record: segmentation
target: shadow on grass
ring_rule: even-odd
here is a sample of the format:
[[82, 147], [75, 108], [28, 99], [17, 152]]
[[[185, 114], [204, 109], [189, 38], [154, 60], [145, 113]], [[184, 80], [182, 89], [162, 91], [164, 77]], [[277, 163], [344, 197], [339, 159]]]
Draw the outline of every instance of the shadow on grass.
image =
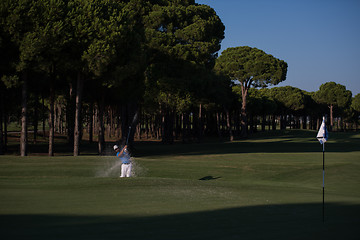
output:
[[2, 239], [82, 239], [124, 239], [128, 240], [137, 239], [144, 239], [148, 240], [155, 239], [195, 239], [199, 240], [218, 239], [287, 239], [359, 239], [360, 205], [348, 205], [332, 203], [326, 205], [326, 216], [325, 223], [322, 222], [322, 204], [299, 204], [255, 206], [191, 213], [178, 214], [162, 216], [139, 217], [125, 216], [91, 216], [25, 215], [0, 215], [0, 227]]
[[[255, 141], [249, 140], [230, 142], [216, 143], [212, 142], [208, 143], [180, 144], [166, 145], [162, 145], [158, 143], [150, 142], [137, 143], [135, 153], [137, 157], [171, 155], [192, 155], [215, 154], [247, 153], [296, 153], [300, 152], [304, 153], [315, 152], [322, 152], [322, 145], [315, 139], [301, 142], [297, 141], [293, 141], [286, 139], [283, 140], [279, 139], [278, 140], [264, 141]], [[325, 144], [325, 152], [349, 152], [360, 151], [360, 140], [356, 139], [350, 142], [332, 142], [330, 141]]]
[[[191, 155], [214, 154], [245, 153], [281, 153], [304, 152], [322, 152], [322, 147], [316, 139], [317, 131], [295, 130], [286, 130], [284, 131], [274, 131], [260, 132], [255, 134], [250, 138], [231, 142], [223, 141], [216, 139], [208, 139], [199, 143], [195, 142], [183, 143], [178, 142], [169, 145], [154, 141], [136, 141], [134, 145], [134, 157], [154, 156], [175, 155]], [[326, 152], [347, 152], [360, 151], [360, 136], [359, 132], [332, 132], [329, 137], [329, 141], [326, 144]], [[73, 146], [66, 143], [65, 138], [60, 136], [60, 140], [54, 145], [54, 151], [56, 155], [73, 155]], [[48, 142], [44, 142], [36, 144], [29, 143], [28, 148], [29, 154], [42, 155], [47, 155], [48, 149]], [[86, 141], [82, 141], [80, 147], [81, 155], [98, 155], [98, 147], [96, 142], [90, 143]], [[8, 146], [7, 154], [19, 154], [19, 143]], [[104, 155], [114, 155], [112, 148], [114, 142], [107, 142]]]
[[221, 177], [206, 176], [204, 177], [203, 177], [197, 180], [207, 181], [210, 180], [215, 180], [221, 178]]

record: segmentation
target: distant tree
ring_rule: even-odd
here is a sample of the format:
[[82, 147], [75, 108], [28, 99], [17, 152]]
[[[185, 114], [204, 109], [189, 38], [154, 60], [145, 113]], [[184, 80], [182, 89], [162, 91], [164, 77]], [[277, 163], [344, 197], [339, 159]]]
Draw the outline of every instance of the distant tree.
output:
[[[259, 94], [261, 99], [262, 105], [261, 111], [260, 113], [262, 117], [262, 131], [265, 131], [266, 123], [266, 116], [269, 116], [269, 130], [270, 128], [270, 124], [271, 122], [275, 122], [275, 120], [273, 116], [275, 114], [277, 107], [276, 103], [275, 103], [274, 99], [271, 98], [268, 93], [269, 91], [269, 89], [260, 89]], [[272, 121], [270, 121], [270, 116], [272, 116]]]
[[297, 114], [297, 113], [305, 108], [305, 96], [302, 90], [299, 89], [294, 87], [288, 86], [284, 86], [286, 87], [276, 87], [269, 90], [269, 93], [272, 99], [274, 99], [277, 104], [278, 108], [278, 114], [281, 116], [280, 121], [280, 128], [283, 129], [286, 127], [286, 116], [289, 115]]
[[[250, 133], [255, 132], [257, 132], [257, 116], [261, 116], [264, 111], [263, 107], [265, 107], [263, 100], [263, 96], [261, 95], [260, 90], [254, 88], [250, 88], [248, 93], [247, 102], [247, 110], [249, 125]], [[241, 87], [237, 85], [237, 86], [233, 87], [239, 89], [242, 94]]]
[[354, 112], [354, 118], [356, 125], [357, 126], [359, 122], [360, 110], [360, 94], [358, 94], [352, 99], [351, 108]]
[[360, 113], [360, 94], [357, 94], [352, 100], [351, 107], [356, 111]]
[[[314, 93], [312, 92], [302, 91], [304, 96], [304, 107], [300, 112], [300, 113], [303, 117], [303, 129], [312, 129], [314, 130], [318, 128], [316, 125], [316, 120], [321, 118], [322, 117], [321, 112], [322, 112], [321, 108], [325, 107], [324, 106], [316, 103], [316, 102], [313, 97]], [[306, 124], [309, 122], [309, 125]]]
[[352, 95], [351, 91], [347, 90], [345, 86], [338, 84], [334, 82], [328, 82], [326, 83], [321, 85], [318, 91], [316, 92], [315, 97], [316, 101], [320, 103], [325, 104], [329, 107], [330, 113], [330, 129], [332, 129], [333, 125], [334, 112], [334, 108], [344, 108], [350, 104], [351, 102]]
[[258, 88], [264, 88], [270, 85], [275, 85], [285, 80], [287, 72], [287, 63], [272, 56], [259, 49], [246, 46], [242, 47], [229, 48], [222, 52], [221, 56], [217, 59], [215, 67], [216, 70], [225, 74], [231, 78], [236, 84], [241, 84], [242, 100], [241, 115], [242, 119], [241, 123], [242, 127], [242, 136], [247, 137], [247, 100], [248, 92], [251, 87]]

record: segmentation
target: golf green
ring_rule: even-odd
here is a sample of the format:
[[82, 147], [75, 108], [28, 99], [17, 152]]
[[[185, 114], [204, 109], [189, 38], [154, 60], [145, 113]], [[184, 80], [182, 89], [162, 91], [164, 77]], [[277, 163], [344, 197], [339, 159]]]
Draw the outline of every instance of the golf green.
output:
[[134, 158], [135, 178], [119, 178], [119, 166], [114, 166], [116, 160], [115, 156], [58, 156], [54, 157], [36, 156], [23, 157], [15, 156], [0, 156], [0, 230], [2, 239], [358, 239], [358, 228], [360, 221], [360, 133], [334, 133], [325, 146], [325, 219], [323, 223], [322, 192], [322, 147], [313, 136], [313, 131], [291, 131], [286, 134], [273, 137], [265, 136], [231, 142], [220, 142], [211, 141], [202, 143], [165, 145], [154, 142], [140, 142], [135, 145]]

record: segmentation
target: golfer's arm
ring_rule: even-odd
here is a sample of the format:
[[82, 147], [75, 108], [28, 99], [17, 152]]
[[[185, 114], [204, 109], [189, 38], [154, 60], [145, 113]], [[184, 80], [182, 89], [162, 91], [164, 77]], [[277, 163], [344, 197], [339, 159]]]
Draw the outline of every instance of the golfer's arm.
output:
[[127, 147], [127, 146], [126, 144], [122, 150], [121, 149], [120, 155], [124, 153], [123, 152]]

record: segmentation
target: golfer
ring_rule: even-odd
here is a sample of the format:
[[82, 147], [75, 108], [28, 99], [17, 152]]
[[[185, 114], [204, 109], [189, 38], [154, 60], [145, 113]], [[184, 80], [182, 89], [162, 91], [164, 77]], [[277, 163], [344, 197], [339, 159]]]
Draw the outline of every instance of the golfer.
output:
[[121, 173], [120, 177], [131, 177], [132, 164], [130, 159], [130, 155], [126, 144], [124, 147], [120, 152], [120, 148], [116, 145], [113, 146], [115, 147], [113, 147], [116, 152], [116, 156], [119, 157], [122, 163], [121, 168]]

